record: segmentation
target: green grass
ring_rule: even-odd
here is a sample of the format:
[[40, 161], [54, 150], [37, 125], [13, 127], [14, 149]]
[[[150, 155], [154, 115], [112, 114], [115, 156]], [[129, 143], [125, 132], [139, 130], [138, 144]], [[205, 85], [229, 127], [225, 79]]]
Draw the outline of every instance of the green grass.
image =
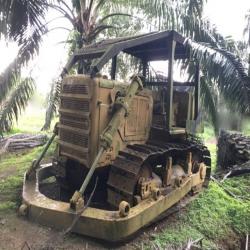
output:
[[[243, 202], [233, 198], [226, 194], [223, 189], [216, 184], [211, 182], [208, 189], [205, 191], [195, 200], [188, 206], [186, 212], [182, 213], [178, 219], [177, 223], [164, 230], [162, 233], [157, 235], [154, 242], [163, 249], [167, 245], [178, 246], [186, 242], [190, 239], [204, 238], [204, 249], [216, 249], [216, 242], [222, 239], [226, 239], [232, 234], [244, 235], [250, 231], [250, 202], [248, 201]], [[250, 176], [237, 179], [240, 184], [238, 184], [245, 195], [249, 188]], [[241, 184], [241, 179], [245, 178], [244, 184]], [[229, 179], [228, 185], [233, 181]]]
[[199, 133], [199, 137], [205, 141], [208, 141], [216, 137], [215, 136], [215, 135], [213, 127], [208, 123], [205, 123], [204, 126], [204, 132], [200, 134]]
[[211, 166], [212, 172], [213, 174], [216, 170], [217, 162], [217, 148], [216, 144], [210, 143], [205, 143], [207, 147], [210, 152], [211, 158]]
[[216, 153], [217, 155], [216, 137], [213, 128], [210, 124], [206, 123], [205, 122], [204, 133], [198, 135], [205, 144], [210, 152], [211, 156], [212, 169], [212, 173], [216, 171], [217, 159]]
[[250, 118], [245, 118], [243, 121], [242, 129], [245, 135], [250, 135]]
[[[19, 117], [18, 122], [14, 122], [14, 126], [10, 132], [6, 133], [3, 134], [5, 135], [9, 135], [19, 133], [30, 133], [34, 134], [39, 133], [45, 133], [41, 131], [42, 126], [43, 127], [45, 119], [45, 114], [46, 110], [44, 108], [38, 107], [32, 103], [31, 102], [23, 114]], [[59, 118], [54, 118], [51, 124], [51, 130], [53, 130], [54, 126], [58, 119]]]
[[[166, 228], [163, 232], [154, 236], [155, 238], [153, 245], [157, 245], [159, 248], [163, 249], [167, 246], [179, 247], [185, 245], [189, 239], [196, 240], [194, 239], [204, 238], [203, 243], [203, 249], [218, 249], [218, 242], [225, 240], [226, 242], [231, 236], [235, 238], [235, 234], [240, 238], [241, 236], [245, 237], [245, 234], [250, 232], [250, 175], [246, 175], [246, 176], [231, 178], [223, 182], [223, 186], [240, 198], [236, 199], [230, 196], [219, 186], [215, 182], [210, 182], [209, 188], [202, 193], [189, 205], [187, 207], [184, 213], [180, 214], [175, 223]], [[215, 142], [215, 136], [212, 127], [207, 126], [201, 138], [203, 139], [211, 154], [212, 166], [212, 175], [216, 170], [217, 148]], [[245, 127], [244, 133], [247, 134], [248, 132]], [[250, 126], [248, 126], [249, 130], [250, 133]]]
[[[0, 170], [0, 174], [7, 173], [6, 177], [1, 178], [0, 183], [0, 211], [6, 211], [4, 210], [14, 209], [20, 204], [21, 198], [21, 192], [24, 174], [26, 170], [30, 167], [33, 160], [38, 158], [43, 149], [42, 146], [34, 149], [18, 153], [10, 153], [1, 158]], [[54, 153], [56, 143], [54, 142], [48, 151], [45, 159], [43, 160], [47, 161]], [[8, 171], [11, 171], [12, 168], [14, 170], [8, 174]]]
[[[8, 210], [16, 209], [19, 204], [21, 200], [21, 193], [23, 178], [25, 172], [31, 165], [33, 160], [38, 158], [43, 149], [43, 146], [32, 149], [23, 151], [15, 153], [9, 153], [4, 155], [0, 157], [0, 176], [4, 176], [0, 180], [0, 212], [4, 212]], [[15, 124], [14, 128], [7, 134], [24, 133], [41, 133], [40, 130], [44, 122], [44, 118], [41, 114], [41, 112], [46, 113], [40, 109], [37, 109], [30, 106], [19, 120], [17, 124]], [[46, 160], [52, 156], [56, 147], [56, 143], [54, 142], [49, 149], [46, 155]], [[49, 138], [52, 133], [46, 132]]]

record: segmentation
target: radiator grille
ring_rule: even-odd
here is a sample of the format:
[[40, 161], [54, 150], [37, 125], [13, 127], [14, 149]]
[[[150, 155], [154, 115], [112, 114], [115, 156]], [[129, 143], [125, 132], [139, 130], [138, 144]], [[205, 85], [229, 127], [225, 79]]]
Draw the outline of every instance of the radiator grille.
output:
[[69, 127], [82, 129], [87, 130], [90, 128], [90, 122], [88, 117], [81, 117], [71, 116], [63, 114], [61, 114], [60, 121], [61, 124]]
[[75, 133], [75, 132], [69, 130], [63, 129], [61, 128], [59, 132], [60, 132], [59, 137], [60, 135], [60, 140], [61, 140], [68, 143], [86, 148], [88, 148], [88, 135], [84, 134]]
[[77, 84], [64, 84], [62, 90], [63, 93], [68, 94], [85, 94], [87, 95], [89, 91], [88, 92], [88, 87], [87, 85]]
[[80, 100], [68, 98], [62, 98], [61, 101], [61, 107], [64, 109], [78, 110], [79, 111], [88, 112], [89, 110], [89, 101], [85, 100]]
[[89, 119], [84, 117], [79, 116], [75, 116], [69, 113], [65, 114], [67, 113], [62, 113], [61, 115], [61, 119], [70, 120], [74, 120], [76, 122], [84, 122], [85, 119]]
[[[62, 85], [62, 94], [60, 104], [60, 117], [59, 136], [59, 144], [60, 146], [59, 153], [73, 159], [79, 160], [88, 164], [89, 140], [91, 127], [89, 114], [90, 110], [90, 104], [91, 100], [89, 90], [89, 85], [83, 81], [79, 83], [79, 79], [72, 80]], [[90, 98], [79, 98], [79, 94], [86, 96]]]
[[88, 153], [84, 152], [81, 152], [69, 147], [62, 145], [60, 146], [61, 154], [66, 154], [67, 156], [70, 155], [71, 157], [77, 159], [75, 160], [81, 159], [85, 162], [87, 162], [88, 157]]

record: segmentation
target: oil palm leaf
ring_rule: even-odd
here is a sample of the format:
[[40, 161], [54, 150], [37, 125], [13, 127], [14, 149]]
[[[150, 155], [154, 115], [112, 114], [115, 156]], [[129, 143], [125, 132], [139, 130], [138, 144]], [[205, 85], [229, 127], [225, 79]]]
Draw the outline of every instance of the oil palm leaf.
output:
[[27, 38], [28, 33], [27, 31], [41, 27], [45, 20], [45, 15], [47, 11], [47, 7], [45, 4], [46, 1], [40, 0], [1, 0], [0, 2], [1, 10], [0, 8], [1, 24], [6, 28], [2, 30], [1, 29], [0, 34], [12, 39], [20, 44]]
[[197, 43], [192, 41], [188, 38], [187, 45], [191, 50], [192, 56], [197, 59], [206, 70], [206, 75], [207, 79], [217, 85], [218, 88], [231, 108], [243, 112], [249, 112], [250, 98], [250, 79], [247, 75], [241, 62], [235, 55], [225, 50], [210, 46], [207, 44]]
[[12, 126], [14, 121], [17, 120], [20, 114], [25, 108], [27, 104], [34, 92], [35, 87], [33, 78], [28, 77], [23, 79], [17, 76], [11, 80], [13, 81], [12, 86], [12, 88], [9, 92], [8, 97], [0, 102], [0, 132], [9, 131]]
[[[217, 107], [218, 99], [218, 90], [214, 83], [207, 77], [207, 74], [206, 69], [203, 68], [201, 77], [200, 78], [200, 89], [201, 107], [203, 112], [205, 112], [205, 117], [209, 119], [211, 122], [214, 129], [215, 134], [217, 134], [219, 129], [218, 116], [218, 105]], [[184, 74], [188, 75], [188, 81], [194, 82], [195, 80], [196, 67], [197, 61], [194, 63], [196, 61], [185, 59], [187, 60], [182, 60], [182, 65], [181, 63], [182, 70]]]
[[3, 74], [0, 75], [0, 103], [5, 99], [9, 91], [13, 86], [15, 83], [15, 76], [20, 73], [20, 68], [17, 63], [17, 60], [14, 60], [5, 70]]
[[57, 108], [59, 104], [59, 95], [61, 91], [61, 80], [59, 79], [53, 82], [52, 81], [51, 89], [48, 95], [47, 100], [48, 105], [47, 106], [45, 118], [45, 122], [42, 128], [42, 130], [47, 130], [50, 128], [51, 122], [55, 115], [57, 111]]
[[23, 42], [18, 51], [17, 56], [8, 66], [0, 76], [0, 101], [5, 98], [8, 91], [12, 88], [12, 84], [16, 82], [16, 76], [20, 74], [22, 66], [26, 65], [32, 57], [36, 54], [38, 54], [40, 45], [42, 39], [42, 35], [48, 30], [45, 29], [41, 29], [43, 30], [36, 30], [27, 38]]

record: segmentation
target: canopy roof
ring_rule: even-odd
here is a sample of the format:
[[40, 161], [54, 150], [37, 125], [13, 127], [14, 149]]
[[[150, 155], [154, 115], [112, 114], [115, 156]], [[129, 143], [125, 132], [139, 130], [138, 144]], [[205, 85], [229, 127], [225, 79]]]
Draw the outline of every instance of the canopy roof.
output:
[[110, 59], [114, 57], [121, 52], [124, 52], [136, 57], [144, 61], [166, 60], [170, 57], [168, 52], [171, 45], [172, 47], [172, 41], [176, 41], [175, 55], [175, 59], [183, 59], [188, 57], [188, 51], [185, 45], [185, 38], [175, 31], [171, 30], [171, 31], [154, 32], [146, 34], [129, 37], [125, 37], [112, 39], [103, 40], [103, 41], [96, 43], [75, 51], [71, 59], [67, 65], [65, 70], [68, 70], [75, 62], [79, 60], [92, 59], [96, 59], [92, 64], [92, 73], [95, 73], [101, 70], [101, 69]]

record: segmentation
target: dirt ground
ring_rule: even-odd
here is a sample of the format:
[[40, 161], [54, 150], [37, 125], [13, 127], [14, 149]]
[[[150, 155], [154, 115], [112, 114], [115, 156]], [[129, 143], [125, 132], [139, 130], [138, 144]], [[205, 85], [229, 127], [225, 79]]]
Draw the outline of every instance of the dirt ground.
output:
[[[65, 237], [62, 237], [60, 232], [50, 228], [38, 225], [34, 222], [30, 222], [25, 218], [17, 216], [16, 212], [12, 210], [1, 212], [0, 213], [0, 250], [14, 250], [18, 249], [25, 250], [57, 250], [70, 249], [74, 250], [87, 249], [119, 249], [123, 250], [128, 249], [153, 249], [158, 249], [160, 248], [151, 242], [155, 239], [155, 235], [162, 233], [168, 227], [180, 221], [179, 217], [185, 210], [186, 205], [194, 199], [199, 198], [196, 196], [185, 198], [172, 208], [167, 211], [163, 218], [141, 230], [129, 239], [118, 244], [112, 244], [95, 239], [75, 234], [71, 234]], [[224, 239], [220, 242], [217, 243], [223, 247], [218, 249], [229, 249], [233, 250], [238, 249], [245, 249], [237, 246], [244, 246], [245, 238], [239, 241], [239, 237], [230, 235], [230, 238]], [[0, 180], [8, 177], [12, 175], [16, 172], [17, 169], [14, 165], [0, 171]], [[0, 204], [2, 199], [4, 194], [0, 194]], [[4, 200], [6, 201], [6, 196]], [[170, 249], [174, 248], [165, 248]]]
[[0, 250], [7, 250], [17, 249], [28, 250], [32, 249], [47, 250], [59, 250], [70, 249], [74, 250], [87, 249], [119, 249], [123, 250], [128, 249], [143, 249], [142, 241], [144, 244], [154, 239], [154, 234], [161, 232], [166, 226], [174, 222], [178, 217], [178, 213], [194, 198], [189, 198], [182, 201], [167, 212], [162, 218], [158, 218], [158, 220], [145, 228], [144, 228], [130, 238], [123, 242], [114, 244], [75, 234], [72, 234], [65, 237], [62, 237], [60, 232], [50, 228], [39, 225], [34, 222], [30, 222], [25, 218], [19, 216], [12, 212], [4, 216], [0, 213]]
[[[177, 223], [180, 217], [181, 213], [185, 212], [186, 206], [195, 199], [197, 199], [199, 194], [192, 196], [188, 196], [171, 208], [164, 214], [154, 222], [142, 229], [125, 241], [117, 243], [110, 243], [96, 239], [76, 234], [71, 234], [63, 237], [61, 232], [48, 227], [42, 226], [34, 222], [29, 221], [24, 217], [18, 216], [16, 212], [0, 213], [0, 250], [60, 250], [73, 249], [71, 250], [89, 249], [93, 250], [102, 249], [115, 249], [124, 250], [145, 249], [145, 245], [147, 249], [161, 249], [151, 241], [155, 240], [155, 235], [162, 233], [167, 227]], [[227, 249], [232, 250], [241, 249], [245, 249], [245, 240], [231, 234], [230, 238], [224, 239], [220, 242], [217, 242], [219, 249]], [[165, 248], [166, 250], [179, 249], [185, 249], [184, 245], [183, 248]]]
[[40, 226], [25, 219], [12, 214], [8, 214], [5, 218], [1, 218], [0, 223], [0, 250], [21, 249], [50, 249], [48, 250], [57, 249], [75, 249], [73, 250], [82, 249], [108, 249], [112, 248], [117, 249], [141, 249], [140, 241], [144, 238], [143, 241], [147, 239], [150, 240], [150, 232], [158, 229], [153, 227], [145, 229], [135, 236], [129, 241], [114, 245], [109, 243], [100, 241], [82, 236], [73, 234], [64, 238], [60, 236], [60, 232], [59, 232], [47, 227]]

